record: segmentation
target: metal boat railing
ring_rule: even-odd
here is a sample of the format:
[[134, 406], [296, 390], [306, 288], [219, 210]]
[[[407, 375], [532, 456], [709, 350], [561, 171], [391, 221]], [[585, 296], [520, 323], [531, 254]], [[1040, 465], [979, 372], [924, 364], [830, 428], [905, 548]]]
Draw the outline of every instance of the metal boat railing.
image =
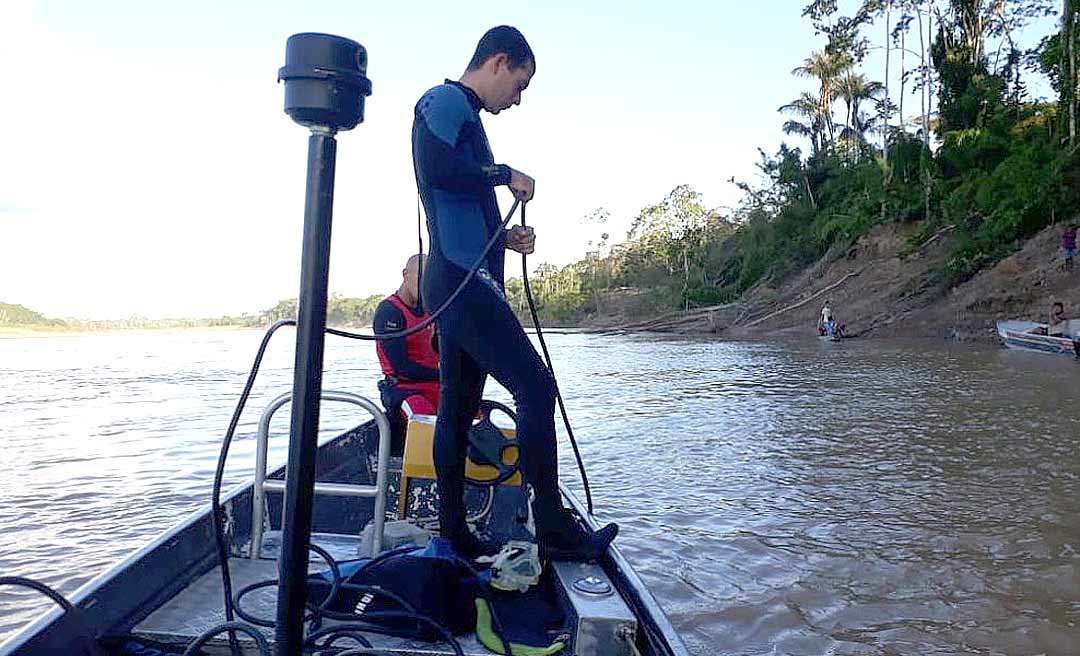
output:
[[[391, 434], [388, 420], [379, 406], [364, 397], [346, 392], [325, 390], [321, 395], [321, 400], [345, 402], [363, 407], [373, 415], [379, 430], [379, 441], [375, 485], [362, 485], [335, 483], [315, 483], [314, 494], [374, 498], [374, 504], [372, 553], [367, 555], [376, 556], [383, 539]], [[284, 492], [286, 485], [284, 480], [268, 479], [266, 474], [270, 422], [275, 412], [292, 399], [292, 392], [286, 392], [273, 399], [267, 406], [261, 416], [257, 434], [255, 477], [252, 493], [252, 540], [250, 552], [250, 559], [258, 559], [261, 555], [267, 492]]]

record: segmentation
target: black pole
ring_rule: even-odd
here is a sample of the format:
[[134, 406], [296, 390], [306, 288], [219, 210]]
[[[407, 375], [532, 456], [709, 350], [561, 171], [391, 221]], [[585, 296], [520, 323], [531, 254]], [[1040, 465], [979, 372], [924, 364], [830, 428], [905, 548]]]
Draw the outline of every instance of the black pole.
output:
[[371, 81], [366, 77], [367, 51], [355, 41], [328, 34], [302, 33], [291, 36], [286, 43], [286, 65], [278, 71], [278, 79], [285, 82], [285, 112], [296, 122], [310, 128], [300, 288], [289, 450], [287, 468], [276, 621], [276, 655], [295, 656], [302, 653], [307, 573], [309, 558], [325, 330], [336, 149], [335, 132], [351, 129], [363, 120], [365, 98], [371, 94]]
[[279, 568], [276, 633], [276, 653], [280, 656], [295, 656], [302, 652], [307, 573], [311, 526], [325, 330], [336, 147], [333, 129], [313, 128], [309, 143], [300, 289], [289, 451], [287, 467], [282, 546]]

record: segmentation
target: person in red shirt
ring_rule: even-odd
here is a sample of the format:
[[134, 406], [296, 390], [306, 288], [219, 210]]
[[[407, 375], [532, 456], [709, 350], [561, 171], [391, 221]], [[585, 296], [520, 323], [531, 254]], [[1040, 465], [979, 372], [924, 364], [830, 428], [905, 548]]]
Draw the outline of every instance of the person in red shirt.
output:
[[[431, 325], [405, 338], [377, 341], [377, 353], [384, 376], [379, 385], [383, 403], [395, 432], [395, 447], [402, 446], [404, 423], [414, 414], [433, 415], [437, 413], [439, 397], [439, 359], [435, 344], [435, 325]], [[373, 331], [377, 334], [393, 333], [408, 329], [427, 319], [429, 315], [423, 310], [419, 297], [418, 286], [423, 261], [421, 255], [413, 255], [407, 262], [402, 274], [403, 280], [398, 290], [379, 303], [373, 319]]]

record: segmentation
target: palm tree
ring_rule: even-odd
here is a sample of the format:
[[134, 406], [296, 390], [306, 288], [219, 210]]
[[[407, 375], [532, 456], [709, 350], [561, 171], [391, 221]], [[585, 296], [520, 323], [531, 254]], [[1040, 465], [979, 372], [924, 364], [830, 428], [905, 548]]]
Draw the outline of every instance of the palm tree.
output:
[[797, 99], [780, 107], [778, 111], [801, 117], [805, 121], [791, 120], [785, 122], [782, 129], [787, 134], [793, 134], [810, 138], [813, 156], [817, 156], [826, 146], [826, 126], [831, 122], [830, 117], [823, 112], [823, 104], [819, 98], [808, 92], [803, 92]]
[[792, 74], [797, 76], [813, 78], [819, 80], [819, 95], [818, 95], [820, 114], [826, 118], [825, 127], [828, 134], [828, 144], [833, 143], [835, 136], [832, 115], [832, 101], [838, 96], [838, 82], [841, 76], [853, 66], [853, 62], [850, 56], [842, 52], [815, 51], [811, 53], [802, 66], [793, 69]]
[[864, 74], [847, 71], [836, 82], [838, 95], [845, 101], [846, 109], [844, 127], [842, 134], [842, 138], [851, 143], [860, 151], [866, 143], [865, 135], [866, 131], [870, 126], [866, 116], [860, 113], [860, 103], [869, 100], [877, 100], [884, 92], [884, 86], [880, 83], [868, 80]]

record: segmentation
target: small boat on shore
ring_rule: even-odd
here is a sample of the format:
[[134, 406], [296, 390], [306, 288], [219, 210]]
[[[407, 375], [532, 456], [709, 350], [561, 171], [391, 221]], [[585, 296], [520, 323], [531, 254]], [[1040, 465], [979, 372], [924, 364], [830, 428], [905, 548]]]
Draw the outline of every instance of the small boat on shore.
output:
[[1047, 324], [1031, 321], [997, 321], [997, 331], [1004, 345], [1010, 348], [1036, 351], [1053, 354], [1071, 356], [1080, 358], [1080, 320], [1072, 320], [1066, 323], [1065, 337], [1047, 335]]
[[[289, 401], [287, 392], [270, 404], [260, 425], [255, 479], [222, 495], [221, 508], [233, 598], [245, 621], [252, 617], [270, 620], [246, 625], [247, 633], [237, 632], [232, 648], [227, 634], [222, 569], [216, 546], [212, 506], [199, 510], [72, 594], [69, 607], [50, 610], [0, 646], [0, 656], [122, 656], [184, 654], [267, 654], [274, 644], [275, 591], [282, 543], [284, 467], [266, 473], [266, 433], [273, 410]], [[431, 454], [429, 441], [410, 448], [414, 426], [410, 423], [403, 455], [392, 457], [388, 424], [381, 415], [318, 446], [311, 543], [322, 551], [310, 559], [309, 578], [325, 571], [331, 556], [344, 571], [345, 562], [401, 550], [437, 524], [433, 467], [409, 460], [412, 452]], [[537, 653], [585, 656], [620, 655], [688, 656], [689, 652], [649, 590], [615, 546], [610, 546], [602, 561], [591, 563], [545, 561], [540, 582], [556, 592], [563, 621], [557, 635], [564, 649]], [[439, 641], [365, 632], [362, 625], [319, 613], [310, 602], [304, 654], [315, 656], [361, 653], [416, 655], [455, 654], [489, 654], [478, 621], [476, 633], [467, 632]], [[466, 504], [478, 534], [492, 541], [520, 538], [526, 526], [520, 519], [527, 496], [519, 475], [507, 477], [502, 468], [486, 466], [492, 477], [467, 487]], [[579, 501], [564, 487], [564, 502], [582, 522], [595, 529], [595, 522]], [[372, 409], [371, 401], [341, 392], [323, 392], [323, 398], [351, 402]]]

